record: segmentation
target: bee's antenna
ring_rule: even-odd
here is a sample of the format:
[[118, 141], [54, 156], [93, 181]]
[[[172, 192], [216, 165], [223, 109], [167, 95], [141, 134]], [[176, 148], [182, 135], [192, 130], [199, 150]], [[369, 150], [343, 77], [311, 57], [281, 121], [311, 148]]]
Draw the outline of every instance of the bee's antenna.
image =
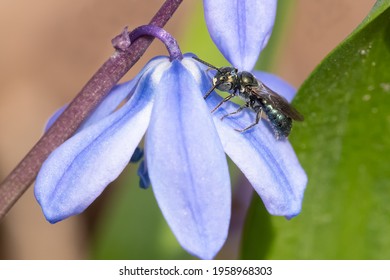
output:
[[219, 68], [216, 67], [207, 62], [202, 60], [197, 57], [193, 56], [192, 58], [205, 65], [209, 67], [218, 71], [219, 72], [220, 72]]
[[207, 98], [219, 84], [217, 84], [213, 85], [213, 86], [203, 97], [204, 99], [208, 99]]
[[[207, 62], [202, 60], [197, 57], [193, 56], [192, 58], [205, 65], [212, 69], [214, 69], [221, 73], [220, 69], [214, 66]], [[208, 99], [207, 98], [220, 84], [221, 83], [215, 83], [211, 89], [203, 96], [204, 99]]]

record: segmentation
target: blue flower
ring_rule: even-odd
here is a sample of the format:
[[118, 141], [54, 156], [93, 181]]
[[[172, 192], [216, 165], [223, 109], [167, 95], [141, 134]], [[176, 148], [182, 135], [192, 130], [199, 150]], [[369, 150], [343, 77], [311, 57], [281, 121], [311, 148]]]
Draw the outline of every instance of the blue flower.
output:
[[[204, 259], [211, 259], [218, 253], [227, 238], [231, 208], [231, 187], [225, 152], [246, 176], [262, 199], [267, 210], [274, 215], [293, 217], [300, 212], [307, 178], [288, 140], [277, 141], [266, 121], [262, 121], [252, 129], [240, 134], [235, 128], [244, 128], [254, 121], [254, 112], [248, 110], [220, 121], [221, 117], [239, 108], [235, 103], [227, 102], [211, 115], [210, 111], [223, 99], [213, 92], [205, 102], [203, 96], [212, 86], [210, 77], [204, 66], [193, 59], [190, 53], [181, 58], [171, 60], [167, 57], [159, 57], [150, 61], [132, 81], [117, 86], [89, 118], [84, 123], [77, 133], [52, 153], [44, 163], [38, 175], [35, 186], [35, 194], [47, 219], [53, 223], [82, 212], [100, 195], [108, 184], [117, 178], [129, 162], [141, 139], [145, 136], [145, 160], [142, 164], [139, 172], [143, 186], [150, 180], [158, 204], [166, 220], [182, 247], [192, 254]], [[215, 24], [214, 32], [221, 32], [220, 37], [212, 35], [219, 47], [226, 46], [223, 52], [232, 64], [246, 70], [252, 69], [258, 55], [268, 39], [273, 22], [266, 28], [261, 28], [261, 37], [254, 40], [257, 47], [249, 47], [249, 40], [255, 30], [243, 24], [252, 11], [249, 7], [245, 16], [238, 10], [238, 20], [232, 15], [231, 20], [225, 28], [231, 28], [230, 24], [239, 25], [226, 43], [228, 32], [219, 30], [224, 19], [209, 17], [209, 28]], [[257, 78], [290, 101], [296, 92], [293, 88], [272, 74], [254, 72]], [[215, 12], [214, 1], [205, 1], [205, 11]], [[237, 1], [215, 1], [231, 10]], [[239, 1], [248, 6], [254, 5], [253, 1]], [[274, 1], [263, 1], [273, 7]], [[237, 44], [237, 36], [245, 41]]]
[[[231, 128], [243, 129], [254, 122], [254, 112], [248, 112], [225, 118], [220, 122], [215, 120], [237, 110], [239, 106], [231, 102], [227, 102], [214, 113], [213, 117], [225, 151], [246, 176], [262, 199], [268, 211], [274, 215], [282, 215], [289, 218], [297, 215], [300, 211], [303, 194], [307, 181], [306, 174], [300, 166], [292, 147], [287, 140], [281, 141], [276, 140], [267, 122], [262, 121], [252, 129], [240, 134], [232, 132]], [[211, 37], [218, 48], [228, 61], [240, 70], [251, 71], [255, 65], [261, 52], [267, 44], [272, 32], [276, 14], [277, 0], [204, 0], [204, 9], [207, 26]], [[291, 102], [296, 92], [294, 88], [275, 75], [268, 73], [256, 71], [252, 72], [256, 77], [270, 88]], [[222, 100], [218, 95], [212, 94], [207, 102], [211, 110]]]
[[[270, 214], [291, 218], [300, 213], [303, 196], [307, 181], [307, 177], [299, 162], [291, 145], [287, 139], [281, 140], [276, 140], [274, 133], [268, 122], [264, 120], [260, 121], [256, 126], [243, 133], [237, 133], [236, 129], [242, 129], [253, 123], [255, 119], [255, 113], [250, 110], [225, 118], [221, 122], [221, 118], [229, 113], [237, 111], [240, 106], [232, 102], [225, 102], [213, 115], [214, 122], [223, 146], [225, 152], [240, 169], [249, 181], [261, 198], [266, 208]], [[289, 101], [291, 101], [295, 94], [295, 89], [275, 75], [258, 71], [254, 71], [255, 76], [273, 90], [279, 93]], [[207, 101], [210, 110], [214, 109], [223, 99], [215, 93], [212, 93]]]
[[[37, 178], [35, 186], [35, 194], [47, 219], [53, 223], [82, 212], [99, 196], [106, 186], [118, 176], [127, 165], [134, 151], [147, 130], [145, 150], [149, 175], [157, 201], [168, 223], [182, 246], [193, 254], [206, 259], [213, 257], [223, 245], [227, 235], [230, 217], [231, 190], [226, 158], [210, 112], [203, 98], [203, 89], [211, 85], [209, 79], [200, 79], [206, 72], [190, 57], [186, 56], [183, 60], [170, 60], [166, 57], [159, 57], [148, 63], [134, 81], [118, 86], [76, 134], [54, 151], [44, 163]], [[119, 103], [125, 99], [129, 100], [118, 109]]]
[[[149, 176], [156, 199], [168, 223], [181, 245], [192, 254], [207, 259], [213, 258], [226, 240], [230, 218], [231, 200], [231, 189], [225, 151], [241, 169], [261, 196], [268, 210], [275, 215], [292, 216], [299, 214], [306, 177], [288, 141], [275, 141], [273, 134], [263, 122], [254, 129], [242, 134], [233, 129], [238, 126], [246, 124], [254, 114], [220, 120], [225, 110], [235, 109], [236, 104], [230, 103], [211, 115], [210, 110], [221, 98], [216, 94], [211, 95], [207, 105], [202, 96], [212, 85], [204, 67], [187, 55], [183, 59], [170, 61], [165, 57], [156, 58], [149, 62], [133, 81], [117, 86], [77, 133], [52, 153], [42, 166], [35, 184], [35, 194], [47, 219], [53, 223], [82, 212], [96, 199], [110, 182], [116, 179], [128, 163], [146, 131], [145, 151]], [[279, 87], [285, 85], [271, 76], [270, 87], [275, 81]], [[124, 100], [128, 100], [122, 107], [117, 106]]]

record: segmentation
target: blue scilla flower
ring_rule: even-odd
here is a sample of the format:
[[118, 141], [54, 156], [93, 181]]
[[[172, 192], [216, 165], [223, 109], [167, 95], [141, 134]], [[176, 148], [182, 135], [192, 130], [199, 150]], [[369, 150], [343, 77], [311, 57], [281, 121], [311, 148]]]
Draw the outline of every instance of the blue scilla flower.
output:
[[[205, 259], [212, 258], [220, 249], [226, 238], [230, 219], [231, 195], [229, 175], [225, 154], [210, 112], [203, 98], [202, 89], [210, 85], [210, 80], [200, 78], [206, 74], [201, 66], [186, 54], [182, 60], [177, 59], [170, 61], [170, 57], [158, 57], [149, 62], [134, 80], [116, 87], [106, 100], [84, 124], [77, 133], [54, 151], [43, 164], [35, 183], [35, 195], [42, 208], [46, 218], [53, 223], [82, 212], [98, 197], [109, 183], [117, 178], [129, 162], [132, 155], [145, 133], [145, 150], [149, 176], [156, 199], [168, 223], [181, 245], [191, 253]], [[119, 102], [127, 99], [126, 103], [118, 109]]]
[[[149, 62], [134, 80], [117, 86], [77, 133], [52, 153], [42, 166], [35, 184], [35, 194], [47, 219], [53, 223], [82, 212], [97, 198], [111, 181], [115, 180], [126, 166], [145, 133], [145, 150], [149, 176], [156, 199], [168, 223], [181, 245], [192, 254], [207, 259], [214, 257], [226, 240], [230, 218], [231, 202], [231, 189], [225, 151], [244, 173], [260, 195], [271, 214], [291, 217], [299, 213], [306, 177], [288, 141], [276, 141], [270, 129], [262, 121], [256, 128], [242, 134], [233, 129], [253, 121], [253, 114], [245, 114], [240, 117], [219, 120], [228, 111], [236, 109], [235, 103], [226, 104], [211, 116], [210, 111], [221, 99], [216, 93], [209, 97], [207, 105], [203, 99], [203, 94], [211, 85], [209, 78], [201, 65], [192, 59], [192, 55], [184, 55], [184, 59], [170, 61], [168, 57], [158, 57]], [[292, 94], [291, 89], [272, 76], [269, 84], [276, 83], [280, 91]], [[118, 109], [119, 101], [128, 100]]]
[[[295, 153], [287, 139], [281, 140], [276, 140], [268, 123], [264, 120], [254, 127], [244, 133], [233, 133], [232, 128], [243, 129], [254, 122], [255, 114], [249, 109], [242, 113], [217, 121], [229, 113], [236, 112], [240, 106], [231, 102], [226, 102], [212, 115], [226, 153], [242, 171], [260, 196], [269, 212], [274, 215], [282, 215], [288, 218], [293, 217], [300, 212], [303, 195], [307, 182], [307, 176], [297, 160]], [[204, 0], [204, 10], [207, 26], [211, 37], [218, 48], [228, 61], [240, 71], [244, 70], [252, 72], [255, 77], [274, 91], [284, 97], [287, 101], [291, 102], [296, 92], [294, 88], [280, 78], [272, 74], [259, 71], [252, 71], [258, 59], [261, 52], [266, 46], [271, 35], [276, 15], [277, 0]], [[221, 102], [222, 98], [213, 92], [207, 100], [208, 106], [212, 110]]]
[[[223, 99], [213, 92], [205, 103], [203, 96], [211, 87], [210, 73], [206, 71], [205, 66], [194, 60], [192, 54], [183, 55], [175, 50], [168, 57], [158, 57], [151, 60], [133, 80], [115, 87], [108, 96], [84, 123], [77, 133], [54, 151], [44, 163], [38, 175], [35, 186], [35, 195], [48, 221], [54, 223], [82, 212], [100, 195], [108, 184], [117, 178], [130, 161], [141, 139], [145, 136], [145, 162], [142, 166], [143, 179], [147, 176], [163, 215], [182, 247], [192, 254], [205, 259], [212, 259], [222, 247], [227, 237], [231, 207], [231, 187], [225, 152], [236, 163], [261, 197], [270, 214], [292, 217], [300, 212], [305, 187], [307, 179], [288, 141], [277, 141], [265, 121], [243, 134], [234, 129], [253, 123], [254, 114], [250, 111], [221, 121], [221, 117], [238, 108], [236, 104], [228, 102], [213, 114], [209, 112]], [[258, 77], [272, 89], [291, 100], [296, 91], [280, 79], [270, 74], [261, 73]]]

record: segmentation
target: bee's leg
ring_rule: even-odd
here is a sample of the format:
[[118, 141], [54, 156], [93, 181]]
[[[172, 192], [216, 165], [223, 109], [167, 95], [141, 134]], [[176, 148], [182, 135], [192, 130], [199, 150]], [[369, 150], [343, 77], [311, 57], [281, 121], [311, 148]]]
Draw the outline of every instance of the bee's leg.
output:
[[222, 120], [226, 117], [236, 114], [240, 112], [245, 108], [247, 108], [250, 106], [248, 105], [250, 104], [246, 103], [240, 107], [239, 108], [238, 110], [227, 114], [223, 116], [220, 120]]
[[229, 95], [224, 98], [211, 112], [212, 113], [214, 113], [221, 105], [229, 100], [236, 95], [233, 93]]
[[250, 129], [259, 123], [259, 122], [262, 117], [263, 110], [260, 110], [256, 115], [256, 119], [254, 123], [247, 127], [243, 129], [234, 129], [237, 131], [241, 133], [246, 131]]

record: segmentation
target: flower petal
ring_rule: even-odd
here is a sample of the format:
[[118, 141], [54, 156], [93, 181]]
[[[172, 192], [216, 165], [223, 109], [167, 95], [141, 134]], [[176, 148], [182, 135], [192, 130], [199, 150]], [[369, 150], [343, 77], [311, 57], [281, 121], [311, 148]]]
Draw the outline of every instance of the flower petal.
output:
[[45, 126], [44, 131], [46, 132], [53, 124], [58, 118], [65, 110], [67, 108], [68, 104], [64, 105], [58, 109], [54, 113], [49, 119], [46, 123]]
[[[132, 91], [135, 85], [138, 81], [139, 77], [138, 77], [130, 81], [115, 86], [110, 92], [107, 96], [88, 118], [84, 121], [80, 128], [81, 129], [94, 123], [98, 121], [107, 116], [117, 109], [118, 105], [123, 101], [124, 101], [126, 97], [130, 98], [133, 92]], [[45, 131], [47, 131], [64, 111], [68, 106], [68, 104], [63, 106], [59, 109], [52, 115], [48, 121], [45, 126]]]
[[[108, 94], [87, 119], [83, 123], [80, 128], [81, 129], [94, 123], [99, 121], [113, 112], [117, 109], [121, 102], [125, 101], [125, 99], [129, 99], [133, 93], [133, 90], [139, 79], [147, 70], [161, 62], [164, 57], [156, 57], [148, 62], [143, 69], [139, 72], [135, 78], [131, 80], [121, 84], [116, 85]], [[69, 105], [64, 105], [53, 114], [48, 121], [45, 126], [45, 131], [47, 131], [63, 112], [67, 107]]]
[[212, 39], [219, 49], [230, 63], [241, 70], [252, 70], [256, 62], [261, 51], [266, 45], [271, 34], [275, 19], [277, 2], [276, 0], [204, 0], [204, 9], [207, 26]]
[[96, 122], [112, 113], [117, 109], [121, 102], [128, 100], [132, 96], [134, 88], [138, 82], [139, 78], [144, 75], [145, 72], [155, 67], [160, 63], [166, 59], [166, 57], [160, 56], [154, 58], [149, 61], [133, 79], [124, 83], [116, 85], [107, 96], [95, 110], [87, 119], [81, 127], [85, 127]]
[[[276, 140], [266, 120], [261, 120], [258, 125], [243, 133], [236, 132], [234, 129], [241, 129], [246, 127], [254, 122], [255, 116], [254, 112], [246, 109], [241, 113], [224, 118], [222, 122], [220, 119], [225, 115], [238, 109], [238, 105], [232, 102], [227, 102], [214, 113], [214, 122], [216, 126], [225, 151], [229, 156], [242, 171], [262, 199], [267, 209], [271, 214], [285, 216], [289, 218], [299, 214], [307, 181], [307, 177], [299, 162], [293, 149], [288, 141]], [[210, 109], [215, 108], [222, 98], [213, 92], [207, 100]]]
[[225, 155], [210, 114], [209, 110], [203, 100], [201, 91], [193, 78], [200, 75], [200, 70], [192, 58], [184, 58], [183, 62], [173, 61], [171, 68], [164, 75], [159, 86], [146, 139], [146, 156], [149, 174], [157, 201], [168, 223], [181, 245], [191, 253], [201, 258], [210, 259], [214, 257], [226, 240], [230, 218], [231, 200], [231, 194], [229, 174]]
[[146, 73], [141, 79], [134, 95], [123, 107], [100, 121], [81, 130], [55, 150], [44, 163], [38, 175], [35, 186], [35, 195], [42, 208], [47, 220], [53, 223], [84, 211], [100, 194], [108, 184], [118, 176], [126, 166], [146, 130], [149, 123], [152, 108], [154, 84], [150, 73]]
[[256, 78], [262, 82], [275, 92], [284, 97], [287, 101], [291, 102], [294, 97], [296, 93], [296, 89], [288, 83], [279, 77], [273, 74], [265, 72], [257, 71], [252, 71]]

